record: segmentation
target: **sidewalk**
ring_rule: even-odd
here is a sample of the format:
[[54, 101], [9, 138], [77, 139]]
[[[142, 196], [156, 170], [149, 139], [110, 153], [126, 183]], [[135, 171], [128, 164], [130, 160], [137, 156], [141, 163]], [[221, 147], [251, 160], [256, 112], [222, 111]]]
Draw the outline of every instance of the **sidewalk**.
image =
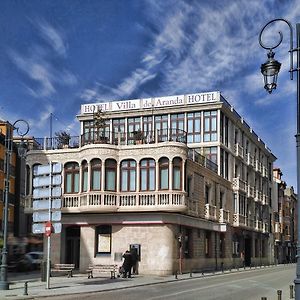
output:
[[[199, 278], [205, 276], [214, 276], [236, 272], [245, 272], [250, 270], [250, 268], [235, 270], [234, 268], [232, 271], [227, 270], [223, 273], [219, 271], [215, 273], [205, 273], [181, 274], [176, 277], [175, 275], [165, 276], [135, 275], [131, 278], [121, 278], [111, 279], [108, 277], [101, 276], [90, 279], [87, 278], [87, 274], [75, 273], [72, 278], [67, 278], [67, 276], [56, 276], [50, 278], [50, 289], [46, 289], [46, 282], [41, 282], [39, 273], [37, 272], [31, 274], [9, 273], [10, 290], [4, 291], [0, 291], [0, 299], [41, 299], [48, 296], [56, 296], [95, 292], [100, 291], [121, 289], [146, 285], [182, 280], [187, 280], [193, 278]], [[28, 295], [24, 295], [24, 288], [25, 282], [28, 282]], [[271, 266], [272, 269], [277, 266]]]

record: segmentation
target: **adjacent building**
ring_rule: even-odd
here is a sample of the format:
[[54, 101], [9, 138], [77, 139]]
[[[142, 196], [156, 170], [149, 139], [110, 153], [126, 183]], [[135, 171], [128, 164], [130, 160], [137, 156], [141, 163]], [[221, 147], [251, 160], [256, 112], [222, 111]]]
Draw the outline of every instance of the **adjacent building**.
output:
[[52, 235], [52, 262], [75, 263], [79, 269], [84, 271], [90, 263], [120, 263], [123, 252], [131, 247], [138, 248], [140, 273], [162, 275], [197, 270], [256, 265], [271, 263], [274, 246], [271, 242], [272, 215], [273, 163], [276, 158], [252, 129], [219, 92], [202, 93], [89, 104], [83, 104], [78, 118], [81, 130], [80, 136], [71, 137], [64, 133], [55, 138], [37, 139], [38, 148], [29, 151], [27, 157], [28, 193], [26, 197], [26, 213], [32, 214], [34, 169], [36, 165], [57, 162], [62, 164], [62, 233]]

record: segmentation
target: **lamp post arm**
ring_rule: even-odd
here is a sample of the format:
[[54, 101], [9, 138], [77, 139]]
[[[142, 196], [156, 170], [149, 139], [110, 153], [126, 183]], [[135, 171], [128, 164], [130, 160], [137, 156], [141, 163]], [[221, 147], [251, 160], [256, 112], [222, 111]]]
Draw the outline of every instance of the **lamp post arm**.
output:
[[292, 26], [290, 22], [282, 18], [276, 18], [278, 19], [274, 19], [268, 22], [262, 29], [259, 36], [259, 43], [261, 46], [263, 48], [271, 51], [276, 48], [280, 45], [283, 39], [283, 35], [281, 31], [278, 32], [280, 36], [278, 43], [271, 47], [265, 45], [262, 41], [262, 35], [264, 30], [272, 23], [279, 21], [285, 22], [289, 27], [290, 31], [290, 51], [289, 49], [290, 55], [290, 71], [289, 69], [290, 75], [290, 79], [293, 80], [293, 70], [294, 72], [293, 65], [293, 51], [295, 50], [293, 47], [293, 30]]

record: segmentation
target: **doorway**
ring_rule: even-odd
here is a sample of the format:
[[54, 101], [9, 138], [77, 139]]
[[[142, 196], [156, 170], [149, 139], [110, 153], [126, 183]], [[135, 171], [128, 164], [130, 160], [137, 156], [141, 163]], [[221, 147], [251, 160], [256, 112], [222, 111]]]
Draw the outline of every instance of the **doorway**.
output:
[[251, 243], [251, 239], [250, 237], [246, 237], [245, 240], [245, 266], [251, 266], [251, 248], [252, 244]]
[[75, 268], [79, 268], [80, 254], [80, 227], [76, 226], [77, 227], [70, 227], [66, 228], [66, 247], [65, 258], [65, 262], [71, 264], [75, 264]]

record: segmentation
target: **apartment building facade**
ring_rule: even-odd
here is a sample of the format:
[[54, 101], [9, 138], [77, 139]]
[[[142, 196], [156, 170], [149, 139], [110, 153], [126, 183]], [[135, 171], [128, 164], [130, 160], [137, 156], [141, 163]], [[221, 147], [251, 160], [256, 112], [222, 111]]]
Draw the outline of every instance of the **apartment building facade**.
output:
[[137, 247], [140, 259], [139, 272], [162, 275], [193, 270], [260, 264], [270, 262], [270, 248], [269, 231], [271, 227], [270, 211], [272, 184], [272, 170], [275, 157], [262, 141], [219, 92], [204, 93], [108, 102], [82, 105], [78, 119], [81, 126], [80, 137], [36, 140], [39, 144], [38, 149], [29, 151], [27, 156], [28, 192], [25, 212], [32, 213], [32, 184], [35, 165], [58, 161], [63, 166], [62, 201], [62, 233], [53, 235], [52, 262], [74, 262], [82, 271], [91, 263], [105, 263], [120, 262], [122, 253], [130, 247]]
[[278, 263], [286, 263], [295, 262], [296, 258], [297, 229], [297, 197], [292, 186], [288, 186], [286, 182], [282, 180], [282, 172], [278, 167], [273, 170], [274, 179], [274, 183], [275, 187], [273, 191], [277, 193], [277, 197], [278, 202], [274, 206], [274, 222], [273, 226], [274, 230], [274, 251], [275, 261]]

